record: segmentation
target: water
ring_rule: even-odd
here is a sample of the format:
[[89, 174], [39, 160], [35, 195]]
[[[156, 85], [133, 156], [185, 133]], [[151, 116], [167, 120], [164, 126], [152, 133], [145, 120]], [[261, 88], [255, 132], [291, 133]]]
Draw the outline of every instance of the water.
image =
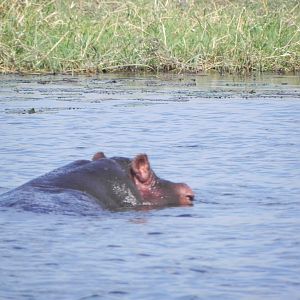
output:
[[107, 156], [131, 156], [146, 152], [156, 173], [166, 179], [188, 183], [195, 191], [197, 199], [193, 207], [168, 208], [143, 212], [130, 211], [121, 213], [103, 212], [96, 216], [73, 216], [61, 214], [41, 214], [4, 209], [0, 209], [0, 299], [79, 299], [83, 300], [106, 299], [300, 299], [300, 123], [300, 78], [295, 76], [265, 76], [261, 78], [244, 79], [213, 76], [197, 76], [131, 77], [119, 75], [98, 77], [0, 76], [0, 193], [4, 192], [46, 172], [75, 160], [91, 158], [96, 151], [104, 151]]

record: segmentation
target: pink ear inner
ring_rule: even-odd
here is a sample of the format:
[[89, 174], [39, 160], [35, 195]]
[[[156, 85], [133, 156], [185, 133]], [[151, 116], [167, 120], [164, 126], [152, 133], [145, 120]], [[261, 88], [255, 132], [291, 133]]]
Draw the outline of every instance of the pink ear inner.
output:
[[148, 158], [146, 154], [139, 154], [141, 155], [137, 155], [132, 162], [132, 168], [133, 174], [140, 182], [144, 182], [148, 180], [151, 174], [151, 170], [150, 165]]

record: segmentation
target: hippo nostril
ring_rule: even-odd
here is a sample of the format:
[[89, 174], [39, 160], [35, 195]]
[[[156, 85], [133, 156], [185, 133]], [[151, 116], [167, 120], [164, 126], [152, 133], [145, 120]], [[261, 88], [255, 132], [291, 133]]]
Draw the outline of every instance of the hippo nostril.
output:
[[194, 201], [195, 196], [193, 195], [186, 195], [186, 198], [191, 201]]

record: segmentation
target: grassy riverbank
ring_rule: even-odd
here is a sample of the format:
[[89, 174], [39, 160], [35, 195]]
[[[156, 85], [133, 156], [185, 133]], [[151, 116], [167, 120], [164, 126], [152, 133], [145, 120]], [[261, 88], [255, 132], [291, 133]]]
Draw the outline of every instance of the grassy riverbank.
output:
[[213, 69], [223, 72], [279, 71], [300, 71], [300, 6], [298, 0], [212, 0], [106, 0], [81, 0], [76, 1], [66, 0], [0, 0], [0, 72], [49, 73], [95, 73], [104, 71], [135, 70], [190, 72], [205, 71]]

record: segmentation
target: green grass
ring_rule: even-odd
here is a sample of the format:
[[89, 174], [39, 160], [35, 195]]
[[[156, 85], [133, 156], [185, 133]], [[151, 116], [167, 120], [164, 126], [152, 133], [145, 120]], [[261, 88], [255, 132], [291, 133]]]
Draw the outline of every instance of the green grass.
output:
[[300, 70], [300, 6], [298, 0], [139, 0], [132, 1], [118, 0], [0, 0], [0, 72], [5, 73], [15, 72], [30, 73], [95, 73], [109, 71], [157, 71], [198, 72], [212, 70], [223, 72], [279, 71], [287, 72]]

